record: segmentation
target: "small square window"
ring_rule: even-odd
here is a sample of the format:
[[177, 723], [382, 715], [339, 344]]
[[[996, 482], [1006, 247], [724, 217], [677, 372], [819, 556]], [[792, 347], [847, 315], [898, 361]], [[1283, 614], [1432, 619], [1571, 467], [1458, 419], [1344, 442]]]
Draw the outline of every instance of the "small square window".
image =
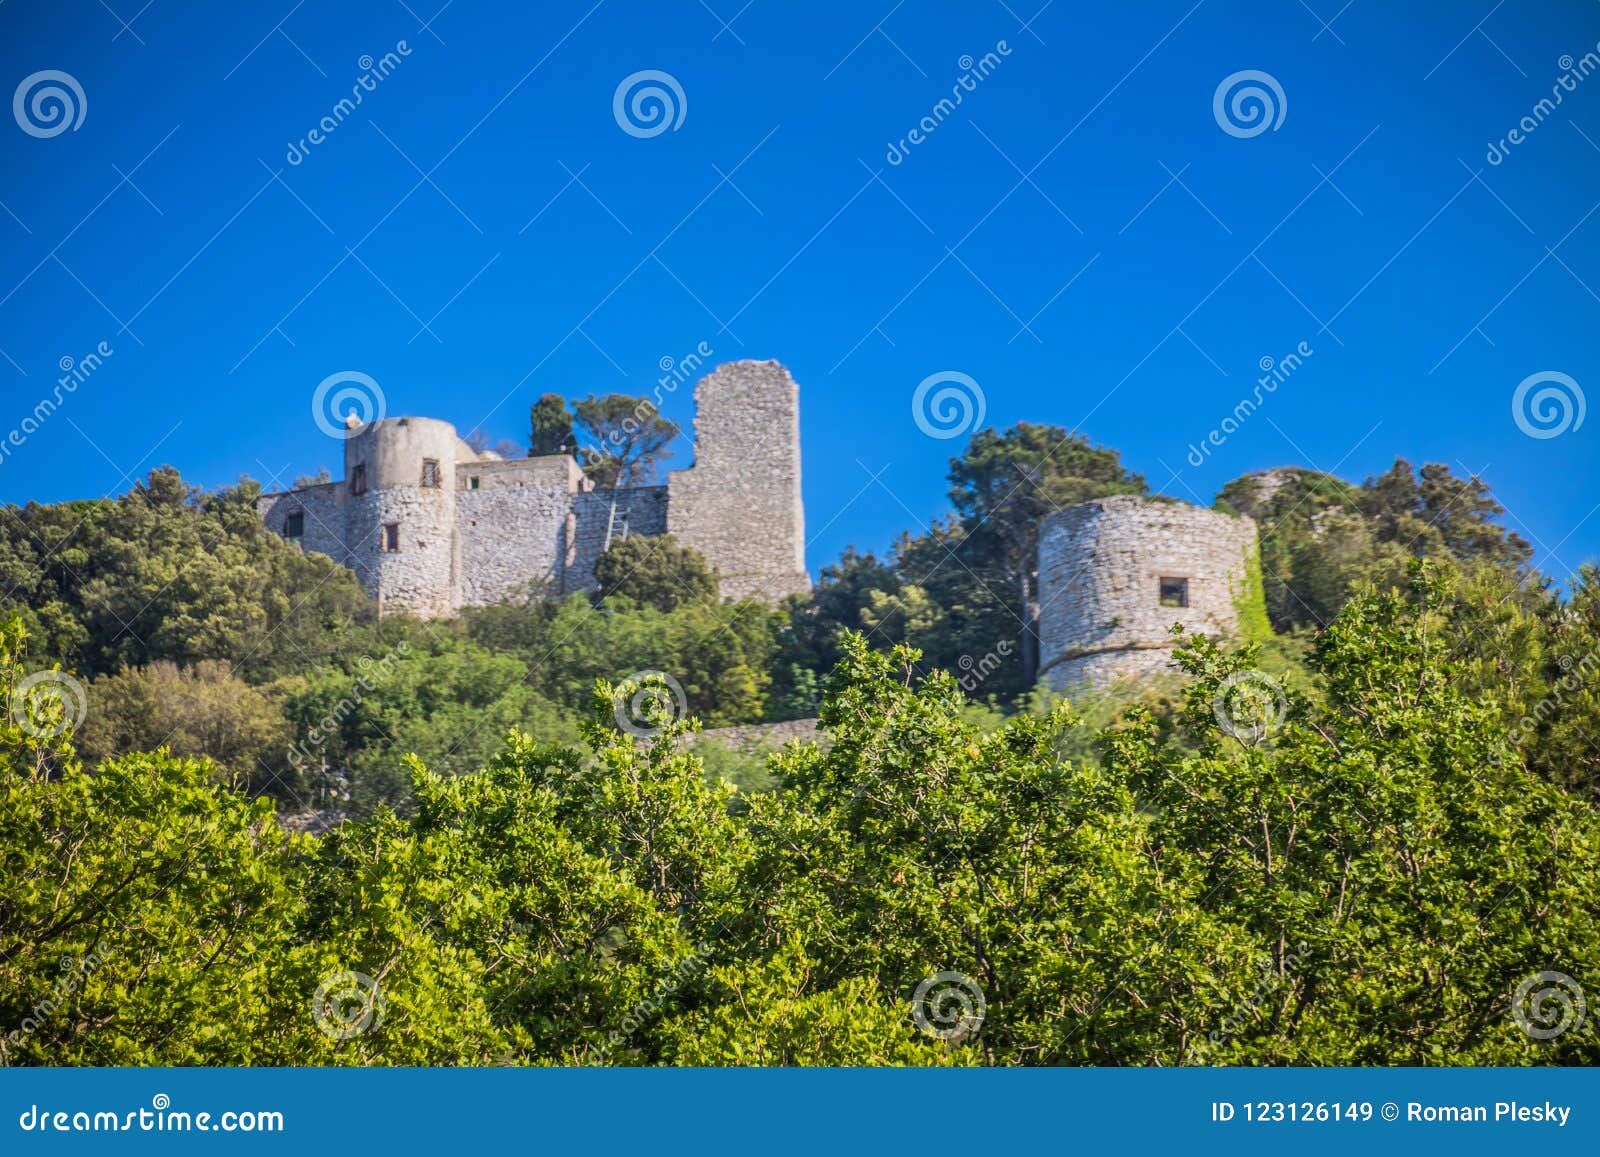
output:
[[469, 489], [476, 490], [480, 488], [480, 476], [469, 476]]
[[357, 495], [365, 493], [367, 489], [366, 467], [364, 463], [357, 463], [352, 468], [350, 478], [350, 490], [352, 494]]
[[288, 513], [285, 521], [283, 535], [289, 538], [297, 538], [302, 536], [304, 531], [304, 512], [296, 510]]
[[432, 459], [423, 459], [422, 466], [421, 485], [425, 488], [437, 488], [441, 487], [439, 461]]
[[1159, 582], [1159, 600], [1161, 606], [1182, 608], [1189, 606], [1188, 595], [1188, 579], [1180, 577], [1160, 577]]
[[399, 523], [387, 523], [382, 526], [380, 545], [380, 551], [387, 553], [393, 553], [399, 551]]

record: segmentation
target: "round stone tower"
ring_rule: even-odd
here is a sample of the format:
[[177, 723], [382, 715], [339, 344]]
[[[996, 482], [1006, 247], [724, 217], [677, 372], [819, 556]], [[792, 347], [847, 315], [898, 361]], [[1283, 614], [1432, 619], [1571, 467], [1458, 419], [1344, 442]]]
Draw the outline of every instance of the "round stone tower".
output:
[[1248, 517], [1236, 517], [1182, 503], [1118, 496], [1077, 504], [1049, 515], [1040, 526], [1039, 571], [1040, 671], [1054, 690], [1140, 678], [1169, 668], [1174, 640], [1169, 633], [1174, 624], [1212, 635], [1237, 634], [1241, 608], [1252, 619], [1265, 619], [1260, 587], [1256, 523]]
[[455, 600], [455, 497], [457, 461], [476, 459], [450, 423], [434, 419], [401, 417], [350, 427], [345, 444], [345, 479], [349, 492], [347, 542], [353, 568], [379, 605], [380, 613], [399, 610], [425, 617], [452, 613]]

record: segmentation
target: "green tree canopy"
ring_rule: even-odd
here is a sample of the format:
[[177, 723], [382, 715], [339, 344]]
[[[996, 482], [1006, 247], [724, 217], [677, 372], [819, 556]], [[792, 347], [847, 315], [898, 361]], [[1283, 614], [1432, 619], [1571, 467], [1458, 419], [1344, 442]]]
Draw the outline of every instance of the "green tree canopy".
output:
[[616, 540], [597, 558], [594, 570], [599, 600], [620, 596], [663, 612], [670, 612], [682, 605], [713, 603], [717, 601], [719, 590], [718, 576], [698, 551], [679, 545], [674, 535], [666, 534], [657, 536], [636, 535]]
[[672, 455], [670, 444], [680, 431], [678, 425], [662, 417], [650, 399], [619, 394], [608, 394], [602, 397], [590, 396], [573, 404], [576, 420], [583, 433], [578, 448], [580, 464], [597, 486], [604, 489], [649, 483], [655, 480], [660, 462]]
[[557, 394], [548, 393], [541, 396], [530, 408], [530, 427], [529, 456], [541, 456], [571, 453], [576, 447], [572, 416], [563, 397]]

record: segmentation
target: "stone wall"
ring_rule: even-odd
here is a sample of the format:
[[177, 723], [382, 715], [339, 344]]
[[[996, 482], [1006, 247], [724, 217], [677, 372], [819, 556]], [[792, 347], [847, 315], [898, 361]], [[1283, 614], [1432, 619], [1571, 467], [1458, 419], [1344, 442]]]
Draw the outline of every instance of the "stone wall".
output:
[[[1168, 668], [1174, 643], [1169, 630], [1178, 622], [1188, 629], [1224, 637], [1237, 631], [1236, 599], [1246, 594], [1248, 570], [1257, 553], [1255, 522], [1185, 504], [1114, 496], [1070, 507], [1047, 516], [1039, 531], [1040, 671], [1057, 691], [1076, 684], [1102, 685], [1124, 678], [1139, 679]], [[1169, 606], [1160, 603], [1161, 579], [1187, 579], [1187, 607]]]
[[[634, 535], [659, 535], [666, 532], [668, 524], [668, 487], [659, 485], [631, 487], [615, 490], [589, 490], [571, 496], [570, 543], [566, 555], [562, 587], [564, 593], [593, 591], [597, 585], [594, 575], [595, 564], [606, 545], [608, 528], [613, 539]], [[612, 517], [613, 501], [617, 514]]]
[[[353, 510], [351, 542], [356, 554], [373, 558], [376, 575], [374, 594], [381, 614], [399, 610], [424, 618], [451, 614], [455, 609], [455, 495], [444, 488], [392, 487], [368, 492]], [[398, 523], [398, 550], [382, 551], [382, 526]]]
[[813, 718], [773, 723], [740, 725], [705, 730], [690, 738], [695, 742], [713, 741], [735, 750], [748, 752], [762, 748], [779, 749], [792, 739], [803, 743], [821, 742], [824, 747], [831, 746], [831, 739], [819, 729], [819, 719]]
[[296, 511], [303, 515], [303, 534], [294, 540], [304, 551], [323, 554], [343, 565], [350, 566], [352, 561], [348, 548], [347, 509], [348, 487], [342, 482], [332, 482], [291, 491], [263, 494], [258, 501], [258, 512], [267, 531], [284, 535], [288, 516]]
[[804, 563], [804, 526], [801, 493], [798, 385], [777, 361], [742, 361], [721, 365], [698, 384], [695, 393], [695, 461], [690, 469], [669, 473], [668, 529], [682, 545], [698, 550], [722, 575], [721, 592], [725, 598], [759, 598], [772, 603], [791, 593], [807, 593], [811, 587]]
[[533, 583], [549, 591], [560, 592], [566, 545], [567, 524], [573, 489], [582, 476], [568, 455], [522, 459], [478, 461], [458, 464], [455, 519], [457, 548], [455, 601], [458, 606], [479, 606], [527, 595]]

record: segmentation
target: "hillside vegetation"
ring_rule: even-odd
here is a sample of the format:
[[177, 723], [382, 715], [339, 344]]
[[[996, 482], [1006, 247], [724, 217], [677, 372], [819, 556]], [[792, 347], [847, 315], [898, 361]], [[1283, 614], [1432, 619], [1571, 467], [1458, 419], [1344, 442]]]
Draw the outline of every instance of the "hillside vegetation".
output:
[[[736, 797], [673, 739], [686, 728], [647, 687], [597, 682], [580, 744], [547, 743], [515, 730], [477, 770], [443, 776], [415, 757], [395, 760], [407, 803], [313, 837], [285, 831], [268, 802], [222, 786], [210, 761], [142, 752], [86, 766], [49, 703], [0, 728], [0, 1008], [6, 1060], [31, 1064], [1596, 1064], [1600, 1046], [1552, 975], [1593, 992], [1600, 984], [1600, 818], [1591, 804], [1529, 772], [1503, 709], [1468, 690], [1480, 672], [1456, 648], [1481, 615], [1448, 577], [1418, 563], [1405, 590], [1359, 592], [1310, 650], [1310, 684], [1258, 719], [1215, 708], [1256, 659], [1191, 637], [1179, 652], [1189, 677], [1172, 735], [1138, 707], [1101, 733], [1093, 760], [1061, 754], [1078, 725], [1067, 706], [979, 728], [950, 674], [916, 675], [918, 655], [846, 635], [822, 696], [831, 749], [793, 745], [771, 760], [777, 790]], [[27, 638], [17, 619], [0, 628], [0, 694], [13, 692]], [[653, 742], [617, 728], [619, 702], [645, 704], [631, 724], [657, 733]]]
[[[34, 1064], [1596, 1064], [1600, 1050], [1577, 991], [1599, 992], [1600, 577], [1590, 568], [1560, 598], [1479, 482], [1404, 464], [1361, 485], [1298, 470], [1237, 480], [1217, 504], [1260, 521], [1269, 624], [1245, 644], [1183, 638], [1181, 674], [1062, 701], [1032, 684], [1028, 618], [1038, 518], [1069, 501], [1147, 490], [1114, 453], [1049, 426], [982, 432], [950, 469], [952, 515], [879, 557], [849, 549], [804, 600], [719, 603], [715, 573], [669, 538], [623, 540], [601, 562], [595, 595], [520, 599], [440, 622], [376, 617], [350, 572], [262, 531], [252, 483], [204, 494], [162, 468], [117, 500], [8, 509], [0, 526], [0, 857], [0, 1030], [5, 1060]], [[821, 715], [825, 741], [758, 755], [684, 741], [694, 728]]]

